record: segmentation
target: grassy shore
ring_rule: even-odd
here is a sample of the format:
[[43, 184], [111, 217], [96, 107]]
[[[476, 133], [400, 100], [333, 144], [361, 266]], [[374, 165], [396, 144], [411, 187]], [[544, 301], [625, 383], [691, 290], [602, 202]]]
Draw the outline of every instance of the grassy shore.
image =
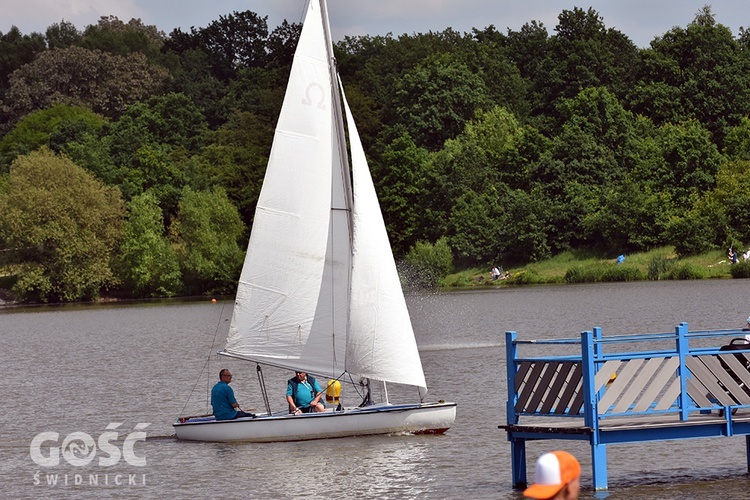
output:
[[442, 288], [462, 288], [532, 284], [555, 284], [650, 280], [667, 279], [709, 279], [742, 278], [750, 277], [750, 261], [731, 264], [727, 259], [726, 253], [719, 250], [696, 256], [678, 258], [672, 247], [663, 247], [647, 252], [625, 255], [625, 260], [618, 264], [616, 258], [605, 258], [601, 256], [573, 251], [567, 252], [545, 261], [533, 263], [520, 267], [504, 268], [509, 274], [507, 279], [493, 280], [488, 269], [473, 268], [450, 274], [439, 283]]

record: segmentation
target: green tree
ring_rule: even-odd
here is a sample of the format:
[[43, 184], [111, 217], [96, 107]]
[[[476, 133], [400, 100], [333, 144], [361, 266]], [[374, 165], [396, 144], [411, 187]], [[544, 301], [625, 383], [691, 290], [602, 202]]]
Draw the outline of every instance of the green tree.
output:
[[482, 32], [474, 30], [474, 40], [464, 39], [460, 46], [460, 54], [469, 68], [482, 79], [486, 88], [488, 101], [494, 104], [508, 109], [521, 118], [526, 119], [530, 111], [530, 106], [527, 98], [530, 82], [522, 77], [520, 69], [510, 54], [506, 44], [506, 38], [494, 30], [494, 26], [490, 26]]
[[670, 244], [674, 246], [676, 253], [680, 256], [686, 256], [699, 254], [718, 248], [716, 242], [721, 238], [722, 230], [726, 225], [722, 208], [711, 201], [707, 203], [698, 203], [693, 207], [679, 215], [674, 216], [670, 219], [666, 228], [666, 235]]
[[490, 265], [502, 262], [511, 264], [531, 262], [545, 259], [551, 256], [550, 246], [547, 241], [549, 232], [547, 214], [543, 211], [545, 200], [537, 200], [533, 194], [529, 194], [519, 189], [513, 190], [501, 184], [497, 188], [490, 186], [480, 195], [470, 190], [459, 197], [452, 209], [450, 217], [452, 233], [450, 237], [451, 247], [458, 262], [462, 265]]
[[722, 240], [750, 242], [750, 195], [750, 160], [736, 160], [723, 163], [716, 175], [716, 186], [714, 190], [706, 195], [705, 204], [710, 202], [712, 206], [719, 207], [716, 211], [720, 211], [722, 216], [717, 218], [715, 225], [720, 231], [718, 235], [718, 240], [712, 243], [723, 244]]
[[421, 231], [425, 224], [425, 189], [424, 182], [430, 156], [427, 151], [416, 146], [407, 133], [392, 142], [386, 149], [381, 160], [387, 167], [373, 171], [377, 178], [378, 196], [393, 250], [398, 255], [404, 254], [409, 248], [416, 244], [417, 240], [424, 237]]
[[107, 134], [108, 126], [98, 127], [87, 127], [83, 124], [70, 123], [62, 126], [58, 132], [51, 137], [50, 142], [52, 149], [66, 155], [75, 163], [90, 172], [107, 185], [117, 185], [122, 193], [126, 190], [133, 191], [121, 181], [127, 176], [124, 168], [118, 167], [115, 163], [110, 150], [111, 139]]
[[115, 163], [122, 166], [131, 166], [140, 150], [145, 147], [162, 147], [177, 148], [191, 152], [197, 152], [203, 143], [207, 129], [205, 120], [199, 109], [183, 94], [170, 94], [155, 96], [143, 102], [136, 103], [128, 107], [121, 117], [112, 123], [107, 132], [110, 139], [110, 147]]
[[57, 49], [44, 52], [32, 62], [15, 71], [10, 78], [10, 85], [2, 109], [12, 122], [33, 111], [61, 103], [85, 106], [97, 113], [111, 118], [119, 116], [130, 104], [148, 98], [162, 87], [168, 75], [166, 69], [149, 64], [145, 56], [138, 52], [121, 56], [74, 46], [64, 49]]
[[[459, 191], [467, 187], [477, 192], [483, 191], [485, 186], [502, 182], [514, 187], [527, 187], [529, 173], [528, 168], [531, 158], [526, 157], [527, 152], [525, 147], [529, 140], [534, 140], [534, 130], [529, 127], [522, 127], [514, 115], [503, 107], [492, 107], [486, 112], [479, 110], [474, 119], [466, 124], [462, 134], [453, 139], [448, 140], [438, 157], [440, 162], [444, 164], [444, 171], [449, 172], [449, 183]], [[461, 193], [455, 192], [452, 196], [456, 197]]]
[[677, 206], [688, 208], [705, 193], [713, 189], [715, 182], [715, 176], [724, 159], [713, 142], [710, 134], [698, 121], [692, 120], [678, 125], [672, 124], [667, 124], [658, 129], [658, 140], [664, 162], [660, 165], [660, 169], [652, 171], [652, 178], [657, 189], [669, 193]]
[[235, 206], [231, 202], [222, 188], [216, 188], [210, 191], [195, 191], [188, 187], [184, 187], [179, 205], [179, 211], [176, 218], [170, 227], [170, 234], [175, 243], [186, 289], [189, 293], [227, 293], [235, 290], [244, 255], [238, 244], [245, 228]]
[[[0, 173], [7, 173], [11, 163], [18, 156], [30, 153], [42, 146], [50, 146], [59, 151], [63, 141], [64, 130], [71, 134], [74, 130], [92, 130], [100, 128], [104, 123], [103, 119], [85, 108], [63, 104], [59, 104], [50, 108], [33, 112], [25, 117], [7, 134], [0, 139]], [[56, 144], [52, 145], [53, 140]]]
[[649, 116], [658, 124], [695, 119], [710, 131], [715, 142], [721, 147], [728, 129], [750, 114], [750, 59], [740, 43], [734, 39], [729, 28], [716, 22], [710, 6], [705, 6], [696, 15], [695, 19], [685, 28], [675, 27], [651, 43], [651, 48], [644, 51], [642, 55], [644, 66], [641, 77], [630, 93], [631, 106], [637, 112]]
[[549, 48], [550, 38], [546, 28], [543, 24], [537, 21], [532, 21], [523, 25], [521, 29], [517, 32], [509, 29], [505, 42], [510, 59], [514, 61], [522, 77], [534, 81], [537, 77], [537, 73], [542, 63]]
[[498, 203], [499, 199], [496, 192], [491, 189], [481, 194], [469, 190], [457, 199], [450, 216], [452, 234], [449, 240], [450, 245], [458, 262], [463, 265], [486, 264], [493, 262], [502, 255], [502, 243], [499, 238], [500, 230], [507, 222], [502, 209]]
[[209, 190], [214, 186], [222, 187], [240, 212], [243, 220], [249, 226], [251, 224], [265, 172], [273, 134], [272, 126], [257, 115], [249, 112], [235, 112], [224, 125], [208, 136], [207, 143], [200, 153], [192, 158], [190, 163], [189, 176], [192, 181], [192, 186], [202, 190]]
[[162, 211], [159, 206], [157, 197], [148, 191], [133, 198], [128, 205], [129, 212], [117, 261], [117, 267], [125, 289], [134, 296], [173, 296], [181, 290], [181, 276], [177, 257], [165, 233]]
[[[554, 177], [547, 175], [544, 182], [556, 185], [552, 191], [560, 192], [565, 184], [572, 181], [591, 186], [601, 186], [611, 183], [622, 182], [626, 174], [640, 162], [645, 153], [640, 140], [636, 133], [636, 117], [624, 109], [616, 97], [605, 88], [598, 87], [583, 90], [574, 99], [564, 99], [559, 102], [558, 107], [562, 122], [558, 128], [560, 132], [554, 139], [550, 151], [551, 159], [562, 161], [565, 165], [564, 170]], [[537, 175], [545, 175], [542, 169]]]
[[592, 7], [585, 11], [577, 7], [572, 10], [563, 10], [558, 18], [559, 22], [555, 29], [556, 34], [548, 41], [544, 58], [535, 69], [535, 77], [531, 99], [536, 104], [534, 114], [544, 119], [556, 116], [555, 102], [561, 98], [574, 98], [582, 90], [592, 87], [605, 87], [618, 96], [624, 96], [638, 73], [639, 60], [637, 47], [623, 33], [611, 28], [607, 29], [602, 18]]
[[204, 112], [211, 127], [217, 127], [226, 121], [226, 117], [229, 112], [226, 108], [224, 100], [228, 90], [228, 84], [219, 80], [211, 73], [210, 62], [210, 56], [202, 51], [195, 49], [178, 54], [169, 51], [165, 56], [166, 63], [170, 68], [170, 79], [167, 83], [166, 90], [172, 92], [185, 94]]
[[43, 148], [24, 156], [17, 158], [11, 168], [5, 189], [0, 195], [0, 240], [4, 246], [3, 258], [16, 272], [18, 279], [13, 289], [23, 301], [70, 301], [95, 298], [106, 288], [117, 283], [109, 263], [121, 236], [124, 212], [117, 188], [105, 187], [90, 174], [67, 159]]
[[138, 150], [132, 164], [121, 169], [129, 174], [126, 179], [126, 184], [130, 189], [130, 193], [134, 195], [150, 190], [157, 196], [163, 208], [172, 213], [176, 211], [182, 188], [187, 184], [187, 176], [185, 170], [188, 160], [185, 156], [180, 154], [180, 150], [159, 144], [154, 145], [145, 145]]
[[433, 244], [425, 241], [418, 241], [409, 251], [405, 257], [404, 262], [400, 267], [399, 272], [400, 275], [409, 274], [409, 284], [419, 284], [425, 287], [434, 288], [438, 284], [440, 279], [446, 277], [453, 267], [453, 258], [451, 250], [446, 237], [442, 237]]
[[302, 23], [290, 23], [285, 20], [274, 29], [269, 36], [267, 42], [267, 66], [271, 68], [287, 68], [291, 67], [294, 54], [301, 31], [302, 27]]
[[10, 30], [4, 34], [0, 33], [0, 92], [4, 92], [9, 86], [8, 77], [16, 70], [27, 64], [31, 63], [37, 56], [46, 50], [45, 38], [40, 33], [33, 33], [29, 35], [23, 35], [16, 26], [12, 26]]
[[597, 245], [598, 241], [590, 240], [590, 233], [585, 230], [584, 221], [597, 208], [602, 192], [605, 188], [617, 189], [627, 177], [629, 172], [654, 153], [646, 147], [636, 133], [638, 121], [631, 113], [625, 110], [614, 95], [605, 88], [598, 87], [584, 90], [573, 99], [561, 99], [558, 106], [561, 123], [557, 128], [561, 131], [552, 141], [550, 146], [531, 167], [531, 179], [533, 188], [543, 193], [547, 200], [545, 206], [555, 208], [548, 211], [550, 230], [549, 246], [557, 250]]
[[161, 50], [164, 43], [165, 34], [157, 29], [157, 27], [144, 25], [140, 19], [132, 19], [126, 23], [114, 16], [101, 16], [97, 24], [87, 26], [80, 38], [79, 45], [90, 50], [97, 50], [123, 56], [135, 52], [139, 52], [146, 56], [149, 60], [154, 61], [160, 58]]
[[503, 209], [503, 215], [497, 236], [500, 246], [499, 260], [510, 264], [540, 261], [551, 257], [549, 222], [552, 218], [549, 214], [548, 200], [537, 191], [528, 193], [520, 189], [513, 189], [503, 193], [498, 202]]
[[728, 158], [739, 160], [750, 160], [750, 118], [744, 116], [738, 124], [730, 129], [725, 139], [725, 153]]
[[462, 131], [466, 122], [473, 117], [476, 109], [488, 104], [486, 85], [466, 64], [447, 55], [440, 55], [425, 61], [404, 75], [397, 85], [395, 100], [392, 104], [395, 108], [397, 117], [405, 126], [417, 143], [431, 150], [438, 150], [447, 139], [455, 136]]
[[[168, 208], [175, 209], [181, 188], [188, 182], [186, 171], [188, 159], [192, 153], [197, 153], [205, 138], [207, 131], [206, 123], [200, 111], [184, 94], [170, 94], [156, 96], [128, 107], [124, 114], [107, 128], [102, 139], [111, 158], [89, 168], [97, 170], [107, 182], [118, 185], [127, 200], [152, 188]], [[86, 152], [76, 151], [80, 156]]]
[[584, 217], [583, 224], [587, 234], [587, 239], [600, 249], [612, 253], [643, 251], [667, 243], [664, 233], [670, 219], [675, 212], [669, 209], [672, 205], [667, 195], [652, 192], [637, 180], [631, 179], [619, 184], [605, 187], [599, 194], [600, 199], [597, 207]]
[[188, 51], [198, 50], [203, 52], [207, 55], [213, 76], [220, 81], [228, 81], [235, 77], [237, 69], [245, 67], [263, 66], [267, 55], [266, 46], [269, 36], [267, 24], [267, 17], [261, 17], [252, 11], [243, 11], [230, 14], [212, 22], [204, 28], [191, 28], [190, 33], [186, 33], [177, 28], [170, 35], [166, 43], [166, 49], [177, 54], [182, 54]]
[[47, 28], [45, 33], [48, 49], [63, 49], [80, 43], [82, 34], [77, 29], [74, 24], [63, 20], [59, 23], [54, 23]]

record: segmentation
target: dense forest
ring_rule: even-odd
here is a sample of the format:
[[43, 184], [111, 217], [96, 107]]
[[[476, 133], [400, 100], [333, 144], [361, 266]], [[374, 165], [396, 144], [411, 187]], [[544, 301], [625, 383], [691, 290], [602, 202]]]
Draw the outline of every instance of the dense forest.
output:
[[[492, 26], [461, 34], [449, 28], [439, 33], [350, 37], [335, 44], [337, 61], [368, 156], [394, 251], [399, 260], [439, 253], [442, 268], [535, 262], [575, 248], [615, 255], [671, 244], [681, 256], [750, 242], [750, 29], [734, 34], [705, 6], [688, 26], [672, 28], [641, 50], [591, 8], [564, 10], [551, 31], [536, 20], [504, 33]], [[0, 36], [0, 286], [23, 301], [68, 301], [106, 296], [137, 297], [234, 292], [300, 26], [285, 22], [270, 31], [264, 16], [248, 11], [228, 14], [201, 27], [165, 33], [138, 20], [103, 19], [81, 31], [65, 21], [49, 26], [45, 33], [22, 34], [15, 26]]]

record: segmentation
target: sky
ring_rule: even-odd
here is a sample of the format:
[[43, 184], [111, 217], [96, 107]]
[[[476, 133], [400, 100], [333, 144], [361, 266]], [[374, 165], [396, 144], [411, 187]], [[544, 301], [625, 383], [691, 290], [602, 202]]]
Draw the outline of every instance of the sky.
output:
[[[339, 40], [347, 36], [425, 33], [429, 31], [442, 31], [449, 27], [459, 32], [469, 32], [475, 27], [481, 29], [493, 24], [499, 31], [519, 30], [524, 24], [533, 20], [541, 22], [552, 34], [560, 11], [575, 7], [594, 8], [604, 19], [605, 27], [618, 29], [640, 47], [648, 47], [650, 41], [674, 27], [686, 27], [704, 5], [709, 4], [717, 22], [729, 27], [736, 37], [740, 26], [750, 27], [750, 11], [745, 0], [587, 0], [581, 1], [551, 0], [328, 0], [330, 18], [334, 39]], [[35, 31], [43, 33], [49, 25], [65, 20], [74, 24], [79, 30], [96, 23], [101, 16], [115, 16], [124, 22], [138, 17], [144, 24], [153, 25], [167, 34], [177, 27], [187, 32], [192, 27], [204, 27], [221, 16], [237, 11], [249, 10], [267, 18], [270, 31], [283, 21], [300, 22], [306, 0], [0, 0], [0, 32], [5, 33], [15, 24], [25, 35]]]

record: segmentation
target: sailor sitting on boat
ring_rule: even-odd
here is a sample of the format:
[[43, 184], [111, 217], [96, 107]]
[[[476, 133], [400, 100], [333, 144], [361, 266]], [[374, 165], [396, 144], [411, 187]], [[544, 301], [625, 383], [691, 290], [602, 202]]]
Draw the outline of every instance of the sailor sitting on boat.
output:
[[226, 368], [220, 371], [219, 376], [219, 380], [212, 389], [211, 394], [211, 402], [213, 409], [214, 416], [216, 420], [230, 420], [243, 417], [255, 417], [254, 414], [242, 411], [235, 398], [233, 390], [229, 385], [232, 379], [232, 373]]
[[315, 412], [322, 412], [326, 409], [320, 399], [323, 393], [316, 379], [311, 376], [307, 376], [306, 372], [296, 371], [294, 377], [288, 380], [288, 385], [286, 393], [286, 398], [289, 405], [289, 412], [293, 414]]

